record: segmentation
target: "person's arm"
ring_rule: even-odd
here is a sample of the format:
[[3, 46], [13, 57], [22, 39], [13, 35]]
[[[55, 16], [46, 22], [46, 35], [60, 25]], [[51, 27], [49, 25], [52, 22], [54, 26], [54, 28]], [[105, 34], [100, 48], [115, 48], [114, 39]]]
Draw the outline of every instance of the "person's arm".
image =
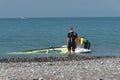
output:
[[66, 46], [67, 45], [68, 47], [68, 42], [69, 38], [67, 38]]
[[66, 44], [68, 47], [69, 38], [69, 34], [68, 32]]
[[82, 46], [81, 42], [79, 45], [79, 48], [83, 47]]

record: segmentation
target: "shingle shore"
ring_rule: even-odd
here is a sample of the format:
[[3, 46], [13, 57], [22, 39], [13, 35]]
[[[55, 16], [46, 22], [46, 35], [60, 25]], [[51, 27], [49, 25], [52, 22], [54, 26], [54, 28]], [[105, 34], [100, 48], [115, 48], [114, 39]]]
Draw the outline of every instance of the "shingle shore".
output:
[[76, 56], [72, 57], [56, 57], [38, 58], [16, 58], [4, 59], [0, 59], [0, 80], [120, 80], [120, 57], [104, 56], [99, 56], [87, 57]]

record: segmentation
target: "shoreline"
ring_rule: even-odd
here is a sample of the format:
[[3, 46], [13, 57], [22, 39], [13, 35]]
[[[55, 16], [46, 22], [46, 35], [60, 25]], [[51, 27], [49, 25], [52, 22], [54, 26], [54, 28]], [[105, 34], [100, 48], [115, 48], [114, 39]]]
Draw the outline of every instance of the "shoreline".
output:
[[82, 56], [70, 55], [72, 56], [64, 57], [37, 57], [23, 58], [0, 58], [0, 63], [5, 63], [14, 62], [12, 63], [19, 62], [50, 62], [63, 61], [70, 61], [75, 60], [73, 61], [87, 60], [101, 59], [106, 58], [120, 58], [120, 56]]

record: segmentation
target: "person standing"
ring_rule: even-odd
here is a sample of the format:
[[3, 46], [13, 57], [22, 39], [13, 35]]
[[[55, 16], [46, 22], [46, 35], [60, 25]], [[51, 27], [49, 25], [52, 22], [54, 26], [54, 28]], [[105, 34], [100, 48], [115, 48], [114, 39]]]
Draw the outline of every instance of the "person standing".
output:
[[67, 38], [67, 43], [68, 53], [71, 54], [71, 53], [74, 54], [75, 53], [76, 43], [77, 34], [78, 33], [74, 32], [73, 27], [70, 27], [70, 28]]

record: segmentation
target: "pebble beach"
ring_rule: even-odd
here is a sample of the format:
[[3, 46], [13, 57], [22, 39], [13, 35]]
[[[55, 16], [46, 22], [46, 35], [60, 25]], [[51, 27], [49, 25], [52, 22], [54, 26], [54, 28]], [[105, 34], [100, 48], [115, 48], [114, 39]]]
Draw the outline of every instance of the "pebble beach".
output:
[[76, 56], [72, 57], [56, 58], [51, 57], [45, 58], [21, 58], [13, 59], [15, 58], [9, 59], [0, 59], [0, 80], [120, 80], [120, 57], [113, 57], [109, 56], [99, 57], [81, 57]]

